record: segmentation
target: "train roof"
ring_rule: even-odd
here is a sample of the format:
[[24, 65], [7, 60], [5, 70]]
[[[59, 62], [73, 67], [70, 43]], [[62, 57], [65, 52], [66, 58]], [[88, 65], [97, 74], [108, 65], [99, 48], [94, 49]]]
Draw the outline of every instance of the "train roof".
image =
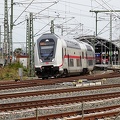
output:
[[60, 39], [64, 41], [65, 41], [65, 42], [67, 46], [68, 47], [73, 48], [80, 49], [83, 48], [81, 49], [86, 49], [86, 46], [88, 50], [92, 50], [91, 44], [90, 46], [88, 43], [81, 41], [79, 41], [74, 38], [70, 36], [59, 36], [56, 34], [50, 33], [46, 33], [42, 35], [37, 39], [39, 40], [40, 39], [51, 38], [56, 39]]

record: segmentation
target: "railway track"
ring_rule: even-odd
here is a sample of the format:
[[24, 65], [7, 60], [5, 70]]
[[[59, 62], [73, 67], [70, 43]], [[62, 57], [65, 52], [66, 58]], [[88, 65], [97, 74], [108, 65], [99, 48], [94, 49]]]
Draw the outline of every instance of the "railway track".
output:
[[95, 90], [100, 89], [113, 88], [120, 87], [120, 84], [115, 84], [111, 85], [104, 85], [96, 86], [82, 87], [67, 88], [66, 89], [60, 88], [62, 89], [48, 90], [37, 91], [29, 92], [18, 93], [8, 94], [2, 94], [0, 95], [0, 99], [16, 98], [19, 97], [34, 96], [42, 95], [53, 94], [67, 93], [80, 91]]
[[100, 74], [95, 75], [97, 74], [87, 75], [77, 76], [65, 78], [60, 78], [54, 79], [42, 80], [38, 79], [28, 80], [20, 81], [14, 82], [16, 81], [11, 81], [5, 82], [7, 81], [3, 82], [5, 81], [0, 82], [0, 90], [4, 90], [9, 88], [10, 89], [14, 89], [19, 87], [20, 88], [29, 87], [41, 85], [49, 85], [58, 83], [67, 82], [71, 82], [76, 81], [80, 79], [95, 80], [105, 78], [109, 78], [120, 77], [120, 74], [115, 72], [112, 72], [112, 76], [111, 73], [107, 73], [99, 75]]
[[26, 109], [40, 107], [52, 106], [57, 105], [69, 104], [72, 103], [70, 104], [74, 103], [85, 102], [99, 100], [114, 98], [120, 97], [120, 92], [116, 92], [118, 93], [108, 93], [104, 94], [88, 95], [83, 96], [71, 97], [64, 98], [50, 99], [43, 100], [33, 101], [29, 101], [17, 103], [13, 103], [3, 104], [0, 106], [0, 112], [5, 111], [10, 111], [11, 109], [11, 111], [15, 110]]
[[[83, 102], [84, 103], [97, 106], [97, 101], [101, 101], [101, 104], [105, 103], [103, 101], [111, 100], [111, 101], [115, 99], [120, 100], [120, 94], [119, 90], [120, 88], [120, 84], [103, 84], [95, 86], [85, 86], [87, 87], [82, 86], [78, 87], [73, 85], [69, 88], [65, 88], [64, 84], [63, 85], [64, 87], [62, 87], [62, 83], [65, 82], [75, 82], [75, 80], [82, 79], [88, 79], [90, 80], [106, 78], [110, 78], [110, 74], [108, 74], [103, 76], [104, 75], [98, 76], [100, 75], [93, 76], [87, 75], [89, 76], [84, 76], [64, 78], [55, 79], [41, 80], [36, 79], [36, 80], [17, 81], [17, 82], [13, 81], [9, 82], [1, 82], [0, 87], [0, 91], [4, 91], [0, 95], [0, 101], [2, 104], [0, 105], [0, 118], [2, 118], [1, 115], [3, 113], [5, 113], [4, 117], [12, 113], [22, 112], [24, 112], [20, 114], [27, 114], [28, 116], [24, 115], [28, 118], [20, 117], [16, 118], [16, 120], [44, 120], [60, 118], [62, 120], [63, 117], [67, 117], [66, 120], [81, 120], [82, 118], [82, 112], [80, 105], [81, 107]], [[103, 118], [100, 116], [110, 116], [109, 113], [113, 110], [112, 114], [110, 115], [117, 115], [120, 111], [120, 104], [111, 104], [108, 106], [100, 106], [100, 104], [98, 108], [88, 108], [84, 109], [84, 120], [88, 120], [88, 115], [90, 119], [91, 120], [95, 120], [95, 118]], [[60, 109], [61, 113], [59, 115], [59, 111], [56, 115], [53, 111], [53, 114], [39, 115], [39, 114], [35, 117], [31, 117], [28, 115], [29, 111], [28, 113], [24, 113], [27, 109], [30, 110], [34, 109], [35, 110], [41, 108], [41, 110], [36, 111], [36, 114], [42, 110], [44, 112], [44, 108], [50, 110], [48, 109], [53, 110], [50, 108], [59, 108], [59, 106], [63, 106], [64, 110]], [[57, 87], [54, 88], [49, 88], [33, 90], [32, 91], [33, 87], [52, 85], [52, 86], [59, 85], [59, 83], [61, 83], [58, 89]], [[70, 109], [74, 111], [65, 111], [69, 105], [73, 105], [75, 104], [79, 104], [75, 107], [79, 106], [80, 108], [79, 110], [74, 110], [74, 108]], [[90, 94], [87, 93], [87, 91], [102, 91], [104, 90], [105, 91], [100, 93], [95, 92], [92, 94], [89, 92]], [[10, 91], [8, 90], [16, 91], [18, 89], [22, 88], [21, 91], [13, 92], [6, 92], [5, 94], [4, 90]], [[17, 100], [18, 98], [22, 99], [26, 98], [24, 97], [29, 98], [22, 101]], [[115, 73], [111, 74], [115, 77], [117, 76], [118, 78], [118, 74]], [[82, 94], [79, 95], [80, 92], [86, 92], [87, 94], [82, 95]], [[68, 96], [64, 96], [58, 97], [63, 94], [68, 94]], [[41, 97], [40, 98], [37, 96], [45, 96], [45, 99]], [[56, 97], [52, 99], [52, 95], [56, 95]], [[71, 93], [75, 93], [75, 97], [73, 94], [73, 97]], [[32, 99], [30, 98], [35, 98], [34, 97], [39, 99]], [[6, 102], [12, 99], [11, 102]], [[33, 111], [31, 111], [30, 114], [33, 114]], [[3, 120], [7, 120], [9, 119], [0, 119]], [[113, 90], [113, 92], [112, 92], [108, 90]], [[106, 101], [106, 105], [108, 104]], [[20, 116], [18, 115], [16, 114], [16, 116]], [[9, 120], [13, 120], [12, 118]], [[4, 103], [1, 102], [4, 101]], [[28, 90], [26, 89], [29, 88]], [[50, 98], [48, 97], [51, 96]], [[14, 102], [12, 101], [15, 100]]]
[[[69, 112], [60, 114], [56, 114], [43, 116], [37, 116], [36, 114], [36, 117], [31, 117], [27, 118], [17, 119], [18, 120], [56, 120], [58, 118], [62, 120], [96, 120], [101, 118], [110, 117], [114, 117], [118, 115], [120, 111], [118, 109], [119, 109], [119, 105], [118, 108], [117, 110], [113, 108], [117, 108], [116, 106], [111, 106], [113, 107], [108, 107], [93, 109], [85, 110], [81, 111]], [[84, 111], [84, 116], [83, 114]]]

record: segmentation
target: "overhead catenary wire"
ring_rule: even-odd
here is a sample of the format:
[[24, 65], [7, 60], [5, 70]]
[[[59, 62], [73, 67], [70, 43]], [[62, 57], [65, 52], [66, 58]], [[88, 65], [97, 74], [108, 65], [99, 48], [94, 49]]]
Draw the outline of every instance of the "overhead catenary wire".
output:
[[110, 13], [112, 9], [113, 12], [114, 10], [114, 14], [118, 16], [120, 18], [119, 14], [118, 13], [117, 14], [115, 10], [111, 8], [105, 0], [102, 0], [104, 4], [106, 4], [110, 9]]
[[25, 11], [34, 1], [35, 0], [32, 0], [28, 5], [23, 11], [17, 18], [13, 23], [14, 24], [20, 17]]
[[[35, 0], [27, 9], [25, 8], [26, 9], [25, 11], [23, 7], [23, 9], [24, 11], [19, 18], [15, 17], [17, 16], [14, 17], [18, 19], [14, 22], [16, 23], [14, 24], [19, 25], [25, 21], [25, 20], [21, 18], [24, 14], [23, 13], [29, 13], [31, 11], [35, 11], [33, 12], [34, 16], [36, 13], [35, 19], [36, 17], [36, 19], [40, 19], [40, 20], [44, 18], [46, 19], [47, 17], [47, 9], [49, 10], [49, 15], [51, 15], [47, 18], [50, 19], [48, 18], [53, 19], [55, 18], [53, 17], [57, 17], [54, 14], [55, 10], [56, 11], [61, 15], [59, 16], [63, 16], [65, 12], [64, 9], [58, 9], [60, 8], [55, 9], [52, 6], [48, 8], [44, 10], [43, 11], [44, 7], [43, 9], [44, 6], [43, 5], [40, 7], [38, 7], [39, 3], [41, 3], [37, 0]], [[67, 1], [69, 0], [59, 0], [59, 6], [60, 6], [64, 5], [65, 1], [67, 3], [69, 3], [69, 8], [70, 6], [69, 10], [70, 10], [69, 12], [67, 8], [66, 14], [67, 18], [66, 19], [70, 16], [76, 16], [74, 17], [80, 16], [81, 18], [84, 17], [87, 19], [87, 17], [92, 18], [94, 19], [95, 17], [88, 14], [88, 16], [85, 12], [84, 14], [83, 11], [81, 8], [83, 6], [87, 8], [88, 9], [83, 10], [86, 11], [90, 8], [91, 8], [90, 3], [89, 5], [85, 5], [82, 1], [82, 5], [81, 2], [76, 2], [71, 0]], [[40, 28], [40, 29], [38, 33], [42, 32], [47, 27], [43, 27], [44, 26], [48, 26], [47, 25], [48, 22], [43, 21], [45, 22], [43, 23], [36, 23], [41, 25], [39, 28]], [[31, 0], [15, 0], [21, 3], [25, 3], [25, 5], [23, 6], [25, 6], [31, 2]], [[79, 12], [77, 12], [75, 11], [78, 10], [82, 11], [82, 13], [81, 15]], [[41, 13], [43, 13], [43, 17], [41, 18]], [[90, 25], [85, 24], [87, 28]], [[103, 6], [103, 2], [101, 5], [99, 4], [100, 6], [96, 6], [99, 7], [100, 7], [102, 4]], [[20, 12], [20, 10], [17, 6], [16, 9], [18, 9]], [[48, 2], [52, 2], [50, 1], [55, 2], [51, 0], [52, 1], [48, 0]], [[61, 24], [62, 24], [62, 21], [58, 22]], [[76, 7], [72, 5], [76, 5], [78, 7]], [[95, 29], [91, 27], [90, 29], [94, 30], [92, 29]], [[74, 11], [71, 10], [73, 7]], [[95, 8], [95, 7], [93, 4], [92, 6]], [[65, 5], [68, 7], [68, 4]], [[33, 21], [36, 22], [37, 22], [37, 20]], [[18, 27], [16, 26], [15, 30]], [[35, 29], [36, 31], [38, 28], [36, 29], [36, 26]], [[22, 7], [21, 5], [18, 7]], [[78, 23], [80, 22], [82, 21], [78, 21]], [[21, 21], [18, 23], [16, 22]], [[38, 13], [40, 14], [36, 14], [37, 13]], [[44, 25], [42, 26], [42, 24]], [[38, 2], [38, 5], [37, 4]], [[39, 12], [40, 10], [40, 13]], [[46, 12], [43, 12], [44, 11]], [[41, 29], [42, 28], [44, 29]]]
[[[101, 0], [105, 5], [107, 5], [108, 8], [105, 7], [104, 5], [97, 1], [97, 0], [94, 0], [104, 8], [110, 12], [113, 12], [115, 16], [116, 15], [116, 17], [119, 17], [120, 18], [119, 14], [117, 14], [113, 8], [111, 8], [105, 0]], [[108, 9], [108, 8], [110, 8]]]
[[[97, 0], [95, 0], [98, 4], [101, 5], [105, 10], [102, 11], [102, 10], [97, 10], [95, 11], [95, 10], [92, 11], [96, 12], [96, 15], [98, 12], [104, 12], [105, 13], [105, 12], [110, 12], [110, 14], [114, 14], [115, 16], [119, 18], [119, 14], [116, 13], [119, 12], [120, 10], [115, 10], [112, 7], [109, 6], [109, 4], [105, 0], [101, 0], [103, 2], [103, 4], [100, 3], [100, 1], [99, 2]], [[100, 35], [100, 33], [104, 33], [104, 32], [102, 32], [107, 27], [108, 24], [110, 24], [110, 22], [98, 33]], [[107, 7], [105, 7], [105, 4]], [[114, 28], [111, 26], [111, 28]], [[112, 19], [114, 19], [113, 17]], [[108, 31], [107, 29], [106, 31]], [[107, 8], [107, 7], [109, 7]], [[111, 30], [111, 29], [110, 29]]]
[[[31, 4], [38, 4], [41, 3], [39, 4], [44, 3], [54, 3], [52, 2], [35, 2]], [[29, 4], [30, 3], [22, 2], [14, 2], [17, 4], [23, 4], [21, 5], [25, 4]], [[28, 2], [28, 1], [27, 0], [27, 2]]]
[[42, 28], [37, 32], [34, 34], [34, 37], [38, 36], [40, 34], [37, 34], [47, 26], [51, 23], [50, 22], [48, 23]]
[[53, 4], [45, 8], [39, 12], [34, 15], [34, 17], [38, 14], [39, 14], [43, 11], [45, 10], [58, 3], [60, 1], [55, 1]]

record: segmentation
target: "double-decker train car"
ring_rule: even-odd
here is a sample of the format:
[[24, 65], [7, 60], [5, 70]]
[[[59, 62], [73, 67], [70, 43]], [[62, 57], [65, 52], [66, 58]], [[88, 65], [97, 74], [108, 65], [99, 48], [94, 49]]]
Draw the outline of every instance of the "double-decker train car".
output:
[[34, 50], [35, 56], [34, 54], [35, 62], [35, 71], [36, 75], [40, 78], [40, 77], [44, 79], [45, 78], [51, 77], [66, 76], [73, 74], [88, 73], [86, 72], [91, 71], [94, 69], [95, 61], [95, 54], [94, 50], [92, 46], [84, 42], [75, 40], [75, 39], [67, 37], [62, 37], [56, 35], [56, 34], [46, 33], [48, 34], [44, 34], [39, 38], [38, 38], [35, 44], [35, 52]]

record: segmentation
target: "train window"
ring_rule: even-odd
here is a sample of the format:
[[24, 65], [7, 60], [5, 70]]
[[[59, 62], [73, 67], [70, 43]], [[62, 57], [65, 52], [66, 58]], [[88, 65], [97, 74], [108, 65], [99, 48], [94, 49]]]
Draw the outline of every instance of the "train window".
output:
[[72, 67], [74, 66], [74, 62], [73, 59], [69, 59], [69, 66]]
[[80, 66], [82, 66], [81, 58], [79, 59], [80, 61]]
[[41, 57], [43, 57], [46, 58], [44, 57], [48, 58], [53, 56], [54, 51], [54, 47], [55, 43], [53, 39], [42, 39], [39, 44], [40, 46], [40, 53]]
[[84, 52], [82, 52], [82, 57], [84, 60]]
[[88, 65], [91, 66], [93, 65], [93, 60], [88, 60]]
[[81, 59], [76, 59], [77, 66], [81, 66]]
[[40, 47], [42, 44], [42, 46], [47, 44], [44, 42], [40, 42]]
[[88, 58], [87, 55], [87, 51], [86, 54], [86, 60]]
[[39, 44], [40, 46], [53, 45], [55, 44], [54, 40], [52, 39], [42, 39]]
[[65, 49], [65, 56], [66, 54], [66, 47]]
[[62, 49], [62, 60], [64, 56], [63, 49], [62, 47]]
[[50, 56], [48, 57], [53, 56], [53, 46], [41, 46], [41, 56], [43, 57]]

